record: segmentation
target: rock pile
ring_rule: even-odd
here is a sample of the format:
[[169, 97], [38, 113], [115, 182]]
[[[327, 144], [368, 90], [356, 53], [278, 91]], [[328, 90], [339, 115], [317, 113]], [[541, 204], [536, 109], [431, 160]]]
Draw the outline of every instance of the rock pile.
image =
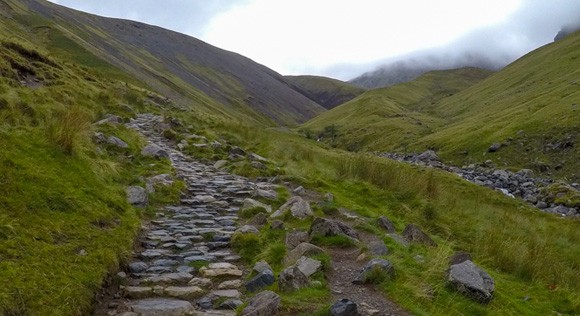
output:
[[[551, 185], [554, 181], [547, 179], [534, 178], [531, 170], [527, 169], [523, 169], [516, 172], [512, 172], [507, 170], [495, 169], [490, 161], [480, 164], [474, 164], [460, 168], [446, 165], [441, 162], [434, 151], [428, 151], [418, 154], [379, 153], [379, 156], [402, 162], [431, 167], [454, 173], [467, 180], [478, 185], [488, 187], [491, 189], [497, 190], [511, 197], [517, 197], [522, 199], [532, 205], [545, 212], [557, 214], [563, 216], [571, 216], [580, 217], [580, 204], [565, 205], [555, 202], [545, 193], [547, 187]], [[573, 184], [568, 187], [577, 192], [580, 187], [578, 184]]]

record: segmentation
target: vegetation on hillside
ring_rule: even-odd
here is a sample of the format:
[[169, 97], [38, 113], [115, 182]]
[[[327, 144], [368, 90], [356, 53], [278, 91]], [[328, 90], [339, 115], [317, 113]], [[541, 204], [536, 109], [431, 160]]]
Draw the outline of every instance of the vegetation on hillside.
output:
[[[460, 84], [456, 79], [466, 78], [454, 71], [429, 73], [411, 82], [383, 89], [373, 90], [306, 123], [303, 127], [312, 134], [321, 133], [330, 126], [334, 126], [337, 136], [327, 140], [333, 145], [353, 150], [415, 152], [433, 149], [444, 159], [458, 165], [480, 162], [490, 159], [497, 165], [506, 168], [528, 168], [538, 172], [568, 179], [573, 182], [579, 180], [580, 158], [579, 140], [580, 132], [580, 109], [578, 105], [580, 97], [576, 84], [579, 69], [580, 33], [576, 33], [563, 40], [543, 47], [532, 52], [484, 80], [480, 77], [465, 81], [472, 84]], [[494, 154], [487, 153], [489, 146], [494, 143], [503, 144], [502, 148]]]
[[[131, 251], [141, 218], [160, 204], [178, 198], [179, 184], [153, 196], [150, 208], [138, 210], [126, 204], [124, 187], [142, 183], [147, 176], [172, 172], [168, 161], [147, 159], [139, 154], [144, 141], [122, 125], [93, 124], [110, 113], [127, 120], [138, 112], [154, 112], [186, 124], [165, 136], [180, 140], [180, 133], [200, 133], [211, 139], [223, 139], [269, 158], [269, 167], [261, 171], [246, 164], [228, 166], [233, 171], [251, 176], [272, 175], [321, 193], [330, 192], [336, 197], [333, 207], [345, 207], [365, 218], [356, 228], [371, 231], [385, 240], [392, 253], [386, 257], [395, 264], [396, 277], [377, 284], [384, 293], [413, 313], [435, 315], [462, 314], [580, 314], [580, 233], [577, 221], [558, 218], [532, 209], [499, 193], [466, 182], [453, 175], [393, 162], [360, 153], [345, 152], [286, 131], [264, 129], [260, 118], [248, 120], [255, 113], [229, 110], [230, 103], [203, 93], [181, 90], [184, 102], [174, 103], [149, 89], [146, 84], [105, 62], [64, 33], [44, 18], [23, 21], [2, 19], [0, 33], [5, 39], [0, 45], [0, 191], [0, 279], [6, 281], [0, 291], [0, 312], [6, 315], [87, 315], [94, 297], [109, 273], [115, 272]], [[555, 62], [540, 69], [531, 63], [513, 66], [462, 92], [456, 93], [487, 75], [472, 69], [455, 72], [429, 74], [419, 81], [388, 90], [367, 92], [348, 104], [370, 104], [368, 124], [380, 130], [397, 123], [400, 146], [419, 147], [449, 137], [449, 146], [460, 143], [464, 135], [424, 137], [428, 132], [455, 118], [458, 125], [468, 113], [458, 109], [460, 102], [471, 105], [468, 110], [479, 105], [475, 95], [517, 92], [527, 80], [521, 73], [525, 66], [533, 72], [533, 80], [547, 93], [537, 100], [553, 101], [556, 106], [545, 105], [546, 115], [559, 119], [566, 128], [579, 122], [565, 116], [564, 105], [576, 96], [571, 77]], [[483, 267], [496, 279], [496, 297], [488, 306], [473, 302], [446, 287], [445, 276], [448, 256], [457, 250], [469, 251], [478, 265]], [[268, 259], [277, 273], [282, 268], [283, 234], [265, 229], [253, 240], [235, 240], [236, 246], [248, 264], [260, 259]], [[321, 285], [282, 296], [285, 313], [326, 313], [330, 297], [323, 273], [315, 277]], [[382, 215], [390, 217], [399, 231], [408, 223], [420, 224], [440, 245], [434, 249], [415, 245], [405, 249], [376, 228], [375, 219]], [[321, 125], [323, 135], [335, 145], [348, 147], [339, 121]], [[95, 131], [126, 140], [129, 147], [124, 149], [94, 142]], [[574, 65], [578, 35], [565, 40], [567, 67]], [[227, 158], [227, 154], [210, 148], [203, 152], [191, 152], [207, 160]], [[356, 149], [373, 147], [365, 123], [359, 126], [364, 135]], [[236, 90], [236, 85], [217, 75], [212, 83]], [[344, 120], [363, 120], [345, 105], [334, 109], [351, 115]], [[559, 46], [549, 46], [539, 51], [540, 56], [561, 53]], [[473, 149], [486, 141], [485, 130], [481, 136], [474, 135]], [[287, 227], [306, 228], [299, 221], [287, 220]], [[536, 125], [523, 129], [530, 135], [544, 127]], [[12, 15], [26, 14], [26, 8], [18, 5]], [[323, 240], [318, 242], [351, 246], [342, 241]], [[415, 145], [409, 135], [421, 136], [421, 145]], [[446, 143], [438, 149], [453, 156]], [[170, 71], [157, 74], [175, 79]], [[314, 207], [319, 216], [327, 209]], [[379, 118], [388, 118], [390, 123], [385, 125]], [[563, 79], [554, 79], [557, 70]], [[554, 89], [546, 89], [551, 79]], [[523, 99], [524, 107], [534, 107]], [[359, 130], [348, 131], [355, 137]], [[538, 108], [533, 115], [544, 113]]]
[[365, 92], [365, 89], [353, 85], [349, 83], [334, 79], [316, 76], [285, 76], [286, 80], [298, 91], [327, 109], [331, 109], [339, 105], [349, 101], [361, 94]]

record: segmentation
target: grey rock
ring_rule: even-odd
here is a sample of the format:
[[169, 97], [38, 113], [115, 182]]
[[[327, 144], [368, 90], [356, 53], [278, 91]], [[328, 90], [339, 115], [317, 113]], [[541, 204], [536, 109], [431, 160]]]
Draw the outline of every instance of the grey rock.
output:
[[304, 219], [314, 214], [312, 212], [309, 203], [299, 196], [295, 196], [291, 198], [285, 203], [281, 206], [279, 210], [272, 214], [271, 217], [278, 217], [283, 215], [286, 211], [290, 210], [291, 214], [295, 217], [300, 219]]
[[266, 162], [269, 160], [259, 155], [254, 153], [250, 153], [247, 158], [253, 161]]
[[359, 316], [357, 304], [352, 301], [348, 299], [342, 299], [334, 303], [330, 308], [330, 314], [333, 316]]
[[275, 220], [271, 222], [270, 228], [273, 230], [284, 230], [285, 226], [284, 222], [280, 220]]
[[133, 262], [129, 264], [129, 271], [132, 273], [141, 273], [148, 269], [148, 265], [144, 262], [138, 261], [140, 262]]
[[396, 230], [394, 225], [388, 218], [384, 216], [380, 216], [377, 220], [378, 225], [382, 228], [388, 233], [396, 233]]
[[235, 231], [236, 233], [249, 234], [259, 234], [259, 230], [255, 227], [250, 225], [243, 225]]
[[327, 219], [318, 217], [312, 222], [309, 233], [311, 237], [316, 235], [323, 236], [333, 236], [342, 235], [350, 237], [358, 240], [358, 233], [351, 227], [339, 221], [335, 220]]
[[283, 270], [280, 274], [278, 278], [278, 287], [280, 291], [286, 292], [298, 290], [305, 287], [309, 286], [309, 281], [307, 275], [306, 277], [299, 268], [295, 266], [291, 266]]
[[325, 198], [326, 202], [333, 203], [334, 199], [334, 195], [331, 193], [329, 192], [325, 194]]
[[436, 153], [432, 150], [428, 150], [422, 153], [417, 156], [417, 159], [421, 161], [439, 161], [439, 158]]
[[140, 299], [150, 297], [153, 295], [153, 289], [154, 288], [150, 287], [132, 286], [129, 286], [122, 288], [124, 296], [131, 299]]
[[194, 286], [170, 286], [164, 289], [164, 293], [169, 296], [182, 299], [192, 299], [200, 296], [205, 292], [200, 287]]
[[219, 305], [218, 309], [233, 310], [234, 310], [240, 306], [243, 305], [243, 301], [242, 301], [238, 299], [229, 299], [227, 300], [226, 300]]
[[293, 231], [286, 233], [285, 242], [286, 247], [290, 250], [293, 249], [301, 243], [306, 242], [308, 242], [310, 238], [308, 232], [302, 231]]
[[128, 144], [119, 138], [114, 136], [109, 136], [107, 139], [107, 143], [120, 148], [128, 148], [129, 146]]
[[249, 292], [253, 292], [257, 291], [274, 283], [275, 282], [275, 278], [273, 272], [270, 270], [266, 269], [257, 274], [257, 275], [250, 280], [246, 282], [245, 286], [246, 288]]
[[241, 316], [271, 316], [278, 315], [281, 302], [281, 298], [275, 293], [271, 291], [263, 291], [251, 298], [249, 302], [247, 307], [242, 311]]
[[276, 200], [278, 197], [277, 191], [271, 190], [255, 189], [253, 192], [253, 196], [255, 197], [259, 197], [271, 200]]
[[141, 153], [143, 156], [147, 156], [157, 158], [168, 158], [169, 154], [163, 149], [162, 148], [155, 144], [149, 144], [142, 149]]
[[321, 253], [325, 253], [323, 249], [317, 246], [307, 243], [301, 243], [292, 250], [286, 254], [284, 261], [284, 265], [291, 265], [297, 262], [298, 259], [303, 256], [313, 255]]
[[181, 300], [162, 298], [153, 298], [149, 299], [130, 301], [128, 304], [132, 312], [137, 313], [142, 316], [183, 316], [192, 314], [194, 312], [194, 308], [190, 302]]
[[369, 276], [372, 272], [377, 270], [382, 272], [390, 276], [394, 275], [394, 268], [392, 264], [387, 260], [380, 258], [374, 258], [367, 263], [359, 274], [351, 283], [358, 284], [362, 284], [374, 281], [373, 280], [369, 280]]
[[246, 156], [246, 152], [242, 149], [239, 147], [235, 146], [231, 148], [230, 153], [230, 154], [235, 155], [242, 156]]
[[385, 243], [381, 240], [376, 240], [378, 241], [373, 241], [369, 243], [368, 247], [371, 254], [377, 256], [386, 255], [390, 252], [389, 251]]
[[213, 166], [215, 167], [213, 168], [220, 169], [224, 167], [228, 164], [228, 161], [226, 160], [219, 160], [215, 162]]
[[304, 193], [305, 191], [304, 187], [300, 186], [296, 188], [292, 191], [295, 194], [300, 195]]
[[243, 204], [240, 210], [241, 211], [259, 207], [263, 208], [269, 213], [273, 212], [271, 206], [268, 205], [250, 198], [246, 198], [245, 200], [244, 198]]
[[251, 220], [247, 223], [250, 225], [260, 228], [266, 224], [268, 220], [268, 216], [265, 213], [261, 212], [256, 214], [250, 219]]
[[488, 148], [488, 152], [492, 153], [498, 151], [502, 146], [502, 144], [500, 143], [495, 143], [489, 146], [491, 147]]
[[471, 255], [467, 252], [461, 251], [456, 251], [449, 259], [450, 265], [460, 264], [461, 263], [465, 261], [472, 261], [472, 259]]
[[417, 226], [413, 224], [408, 224], [405, 228], [402, 234], [405, 239], [410, 242], [414, 242], [424, 244], [429, 246], [436, 247], [437, 245], [432, 239]]
[[261, 260], [254, 265], [253, 270], [254, 271], [258, 273], [260, 273], [264, 271], [273, 271], [269, 264], [266, 261], [262, 260]]
[[543, 210], [544, 208], [545, 210], [548, 206], [548, 205], [545, 201], [539, 201], [536, 203], [536, 207]]
[[114, 125], [122, 124], [123, 122], [122, 118], [116, 115], [108, 114], [104, 116], [106, 117], [105, 118], [95, 123], [97, 125], [109, 124]]
[[147, 205], [148, 200], [147, 193], [145, 189], [145, 188], [138, 186], [131, 186], [126, 189], [127, 200], [130, 204], [138, 206], [143, 206]]
[[494, 281], [487, 273], [479, 268], [470, 259], [465, 261], [451, 266], [448, 273], [448, 281], [452, 288], [474, 300], [483, 303], [487, 303], [492, 300], [495, 288]]
[[309, 277], [320, 270], [322, 268], [322, 264], [321, 261], [309, 258], [310, 257], [302, 256], [295, 264], [298, 269], [307, 277]]

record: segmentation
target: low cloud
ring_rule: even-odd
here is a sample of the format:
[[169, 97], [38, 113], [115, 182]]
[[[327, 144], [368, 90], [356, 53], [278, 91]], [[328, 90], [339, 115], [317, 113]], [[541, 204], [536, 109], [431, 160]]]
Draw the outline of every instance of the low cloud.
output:
[[351, 79], [366, 72], [399, 62], [435, 69], [446, 69], [467, 66], [475, 66], [490, 69], [497, 69], [503, 67], [529, 52], [539, 47], [552, 42], [557, 33], [564, 28], [571, 29], [580, 29], [580, 1], [574, 0], [554, 0], [548, 1], [526, 0], [518, 11], [503, 22], [494, 26], [477, 29], [463, 36], [450, 44], [435, 48], [410, 53], [364, 64], [344, 64], [320, 70], [321, 74], [346, 80]]

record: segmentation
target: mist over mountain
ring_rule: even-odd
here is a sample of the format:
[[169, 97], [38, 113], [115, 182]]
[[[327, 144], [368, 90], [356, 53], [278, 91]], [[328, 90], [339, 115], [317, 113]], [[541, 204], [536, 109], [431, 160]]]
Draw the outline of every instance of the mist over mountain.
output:
[[472, 67], [490, 70], [496, 70], [500, 69], [508, 63], [507, 57], [503, 60], [495, 59], [482, 53], [474, 52], [467, 52], [460, 54], [455, 54], [443, 52], [424, 52], [407, 56], [379, 67], [375, 70], [365, 73], [349, 81], [351, 83], [361, 87], [370, 89], [391, 86], [396, 84], [410, 81], [415, 79], [427, 72], [435, 70], [444, 70], [461, 68], [466, 67]]

